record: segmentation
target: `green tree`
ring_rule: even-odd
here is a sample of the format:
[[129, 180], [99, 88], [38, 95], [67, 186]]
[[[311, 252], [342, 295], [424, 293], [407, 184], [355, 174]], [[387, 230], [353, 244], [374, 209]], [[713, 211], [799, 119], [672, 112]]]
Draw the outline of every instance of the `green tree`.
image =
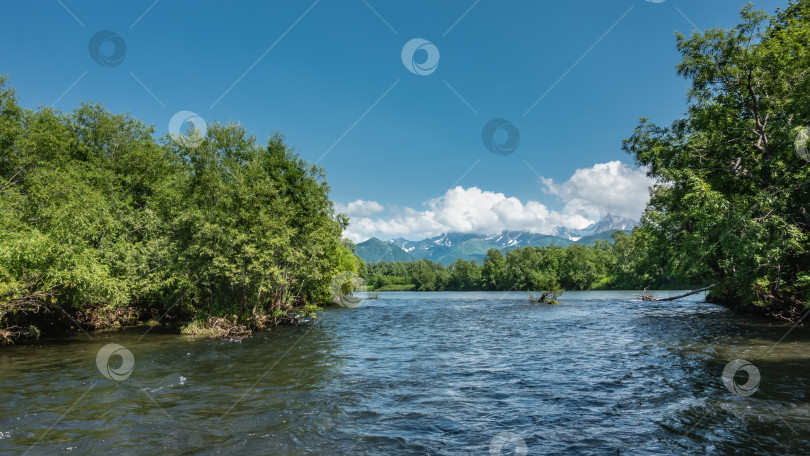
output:
[[574, 244], [566, 248], [565, 255], [560, 267], [560, 277], [562, 285], [567, 289], [582, 290], [591, 289], [596, 282], [605, 274], [605, 267], [600, 262], [595, 248]]
[[349, 219], [334, 212], [323, 170], [301, 159], [276, 133], [263, 148], [241, 126], [212, 124], [198, 146], [154, 139], [154, 129], [127, 115], [110, 113], [100, 105], [84, 104], [68, 115], [45, 107], [37, 111], [21, 109], [5, 78], [0, 78], [0, 342], [18, 336], [31, 327], [65, 330], [76, 319], [87, 327], [102, 327], [150, 319], [174, 308], [174, 318], [191, 319], [188, 332], [210, 330], [212, 319], [250, 330], [279, 322], [295, 311], [312, 312], [317, 305], [331, 302], [330, 281], [341, 271], [365, 275], [365, 264], [353, 253], [353, 244], [340, 238]]
[[460, 258], [449, 267], [449, 280], [447, 284], [447, 288], [453, 290], [477, 290], [481, 289], [481, 269], [476, 265], [474, 260], [468, 262]]
[[430, 260], [421, 259], [411, 263], [411, 280], [414, 285], [416, 290], [423, 291], [433, 291], [437, 289], [437, 276], [433, 264]]
[[506, 259], [500, 250], [495, 249], [488, 250], [482, 266], [481, 275], [483, 287], [488, 290], [500, 290], [506, 288], [506, 281], [504, 275], [505, 271]]
[[623, 147], [658, 180], [640, 228], [652, 250], [663, 252], [656, 263], [665, 276], [674, 275], [690, 281], [717, 282], [708, 299], [738, 307], [757, 305], [776, 315], [793, 320], [807, 304], [810, 291], [808, 236], [810, 197], [810, 165], [796, 153], [796, 129], [810, 126], [810, 80], [810, 1], [800, 0], [770, 16], [749, 6], [741, 12], [742, 23], [729, 30], [715, 29], [687, 37], [678, 35], [678, 47], [683, 59], [677, 71], [691, 82], [688, 115], [665, 129], [643, 120]]

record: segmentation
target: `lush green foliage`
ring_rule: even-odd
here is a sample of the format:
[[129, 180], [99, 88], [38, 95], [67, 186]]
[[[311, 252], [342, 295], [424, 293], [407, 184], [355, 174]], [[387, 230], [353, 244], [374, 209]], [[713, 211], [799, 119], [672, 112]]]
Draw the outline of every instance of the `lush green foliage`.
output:
[[772, 314], [795, 320], [810, 299], [810, 253], [808, 249], [808, 229], [810, 225], [810, 164], [797, 153], [796, 135], [810, 124], [810, 0], [795, 1], [772, 17], [748, 7], [742, 11], [742, 23], [730, 30], [715, 29], [688, 37], [678, 36], [678, 48], [684, 58], [677, 71], [691, 82], [688, 116], [664, 129], [643, 120], [624, 148], [659, 181], [636, 235], [650, 245], [650, 270], [666, 271], [683, 277], [718, 283], [708, 298], [737, 307], [760, 306]]
[[340, 239], [348, 219], [335, 215], [322, 170], [300, 159], [277, 134], [263, 147], [240, 126], [212, 124], [196, 148], [169, 141], [156, 142], [153, 129], [127, 115], [111, 114], [98, 105], [85, 104], [69, 115], [46, 108], [35, 111], [21, 109], [4, 79], [0, 79], [0, 327], [8, 334], [30, 325], [42, 325], [66, 314], [92, 327], [156, 317], [173, 307], [172, 316], [196, 320], [190, 328], [204, 328], [209, 318], [227, 318], [231, 323], [254, 328], [284, 319], [291, 310], [329, 301], [329, 282], [338, 271], [361, 272], [362, 263]]
[[422, 291], [447, 290], [521, 290], [534, 291], [608, 289], [674, 288], [689, 285], [668, 275], [659, 267], [649, 267], [656, 259], [650, 257], [651, 251], [644, 232], [631, 235], [617, 230], [612, 236], [613, 242], [599, 241], [590, 246], [575, 244], [564, 248], [557, 246], [516, 248], [504, 254], [498, 249], [489, 249], [482, 265], [477, 265], [475, 261], [458, 260], [446, 268], [442, 264], [423, 259], [412, 262], [383, 262], [367, 265], [366, 282], [371, 288], [381, 290], [395, 290], [410, 289]]

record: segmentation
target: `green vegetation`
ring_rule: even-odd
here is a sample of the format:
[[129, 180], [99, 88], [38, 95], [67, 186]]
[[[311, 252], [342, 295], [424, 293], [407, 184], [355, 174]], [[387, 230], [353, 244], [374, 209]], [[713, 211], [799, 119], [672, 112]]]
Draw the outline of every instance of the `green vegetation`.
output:
[[678, 36], [678, 47], [683, 57], [677, 71], [691, 82], [690, 105], [687, 116], [668, 127], [655, 126], [644, 119], [623, 147], [659, 181], [635, 237], [649, 243], [651, 267], [684, 278], [719, 284], [710, 293], [708, 299], [740, 309], [757, 310], [788, 320], [797, 320], [810, 301], [810, 253], [807, 246], [810, 223], [810, 158], [797, 153], [807, 148], [807, 136], [802, 142], [796, 135], [810, 125], [810, 0], [794, 1], [771, 17], [748, 6], [741, 12], [742, 23], [730, 30], [714, 29], [690, 37]]
[[612, 242], [598, 240], [591, 246], [576, 244], [565, 247], [554, 246], [518, 248], [504, 253], [497, 249], [489, 249], [481, 266], [474, 261], [458, 260], [447, 267], [439, 263], [424, 259], [405, 263], [401, 262], [395, 263], [383, 262], [367, 265], [365, 279], [368, 286], [379, 291], [414, 290], [418, 291], [469, 290], [507, 290], [546, 291], [558, 293], [563, 289], [574, 290], [664, 288], [680, 288], [693, 285], [667, 273], [654, 263], [657, 259], [644, 233], [628, 234], [622, 231], [612, 233]]
[[334, 212], [322, 170], [300, 159], [277, 133], [263, 147], [239, 125], [211, 125], [197, 148], [153, 138], [154, 130], [128, 115], [112, 114], [99, 105], [85, 104], [68, 115], [46, 107], [35, 111], [20, 108], [5, 78], [0, 78], [0, 342], [20, 336], [64, 332], [75, 320], [88, 329], [133, 324], [155, 320], [168, 311], [166, 319], [185, 323], [184, 332], [218, 335], [241, 334], [291, 319], [294, 313], [308, 313], [330, 300], [329, 283], [338, 271], [362, 272], [363, 263], [352, 253], [353, 246], [340, 238], [349, 219]]

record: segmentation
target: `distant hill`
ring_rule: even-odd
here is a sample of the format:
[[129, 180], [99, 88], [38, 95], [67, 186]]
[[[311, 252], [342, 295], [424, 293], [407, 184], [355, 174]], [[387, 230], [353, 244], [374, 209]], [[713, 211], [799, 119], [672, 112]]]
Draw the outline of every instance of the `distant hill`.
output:
[[555, 229], [555, 235], [531, 233], [522, 231], [506, 231], [490, 235], [484, 235], [464, 233], [444, 233], [438, 236], [417, 241], [412, 241], [400, 238], [384, 242], [374, 237], [357, 245], [357, 254], [368, 263], [383, 261], [393, 262], [398, 261], [408, 262], [418, 259], [426, 259], [448, 265], [459, 259], [474, 260], [480, 265], [489, 249], [497, 249], [503, 252], [526, 246], [547, 246], [554, 245], [564, 247], [573, 244], [591, 245], [598, 240], [611, 240], [610, 236], [617, 230], [629, 232], [639, 223], [633, 220], [613, 216], [609, 214], [601, 220], [584, 229], [578, 229], [559, 227]]
[[473, 260], [480, 264], [490, 249], [497, 249], [503, 252], [526, 246], [547, 246], [554, 245], [564, 247], [573, 244], [591, 245], [598, 240], [611, 240], [610, 236], [617, 230], [629, 232], [639, 223], [633, 220], [614, 216], [608, 214], [598, 222], [584, 229], [559, 227], [555, 229], [555, 235], [531, 233], [522, 231], [506, 231], [489, 235], [462, 233], [444, 233], [438, 236], [417, 241], [412, 241], [401, 238], [390, 240], [386, 242], [373, 238], [357, 245], [357, 254], [368, 263], [383, 261], [412, 261], [416, 259], [426, 259], [448, 265], [460, 258], [468, 261]]
[[518, 247], [529, 246], [546, 246], [551, 245], [566, 246], [572, 244], [572, 241], [551, 235], [537, 234], [519, 231], [507, 231], [493, 235], [482, 235], [463, 233], [447, 233], [431, 238], [424, 239], [420, 241], [411, 241], [401, 238], [389, 241], [389, 243], [407, 252], [415, 259], [426, 259], [445, 264], [449, 264], [461, 258], [467, 260], [475, 260], [480, 264], [489, 249], [497, 249], [505, 252]]
[[372, 238], [356, 245], [356, 252], [358, 256], [368, 263], [374, 263], [382, 261], [393, 262], [407, 262], [414, 261], [414, 258], [402, 249], [390, 243], [387, 243], [377, 238]]
[[611, 241], [611, 236], [617, 229], [588, 236], [584, 236], [575, 241], [556, 236], [513, 231], [496, 235], [480, 235], [461, 233], [446, 233], [439, 236], [418, 241], [410, 241], [400, 238], [386, 243], [374, 237], [357, 245], [357, 254], [368, 263], [383, 261], [413, 261], [417, 259], [426, 259], [447, 265], [451, 264], [460, 258], [468, 261], [474, 260], [480, 265], [489, 249], [497, 249], [503, 252], [526, 246], [547, 246], [554, 245], [564, 247], [574, 244], [590, 245], [599, 240]]

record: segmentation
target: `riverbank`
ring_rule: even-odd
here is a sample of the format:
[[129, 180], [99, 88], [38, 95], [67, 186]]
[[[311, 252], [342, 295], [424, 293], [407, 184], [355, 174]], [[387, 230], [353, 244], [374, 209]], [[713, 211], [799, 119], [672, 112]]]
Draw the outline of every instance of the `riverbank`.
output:
[[206, 314], [187, 314], [173, 315], [169, 312], [158, 312], [159, 309], [121, 308], [113, 309], [103, 308], [93, 309], [86, 309], [79, 312], [69, 313], [60, 308], [40, 306], [39, 312], [19, 314], [4, 321], [12, 323], [0, 328], [0, 346], [13, 344], [21, 340], [67, 337], [84, 332], [140, 327], [151, 328], [160, 328], [181, 334], [199, 336], [211, 339], [240, 339], [252, 336], [255, 332], [285, 325], [297, 325], [317, 318], [316, 313], [323, 309], [315, 306], [274, 313], [274, 315], [240, 315], [232, 313], [225, 316]]
[[[294, 326], [315, 321], [324, 308], [311, 306], [305, 309], [294, 309], [283, 315], [246, 317], [232, 314], [226, 317], [217, 315], [175, 315], [154, 309], [144, 314], [140, 309], [100, 309], [96, 312], [83, 312], [72, 315], [51, 309], [47, 313], [38, 315], [26, 324], [22, 323], [11, 328], [0, 328], [0, 345], [14, 344], [22, 340], [34, 340], [40, 338], [67, 338], [84, 332], [133, 328], [158, 328], [165, 332], [203, 337], [209, 339], [230, 339], [237, 340], [251, 337], [254, 333], [282, 326]], [[689, 289], [682, 288], [650, 290], [590, 290], [570, 291], [560, 296], [559, 300], [564, 304], [568, 296], [591, 292], [615, 293], [636, 298], [643, 293], [654, 295], [660, 299]], [[377, 290], [392, 296], [399, 294], [421, 296], [454, 296], [458, 294], [497, 293], [506, 296], [513, 296], [515, 292], [525, 296], [526, 291], [503, 290], [497, 291], [450, 291]], [[723, 306], [736, 314], [766, 321], [788, 323], [793, 322], [771, 314], [767, 309], [755, 307], [741, 307], [705, 300]], [[706, 293], [702, 292], [688, 299], [706, 299]], [[387, 301], [384, 294], [381, 302]]]

